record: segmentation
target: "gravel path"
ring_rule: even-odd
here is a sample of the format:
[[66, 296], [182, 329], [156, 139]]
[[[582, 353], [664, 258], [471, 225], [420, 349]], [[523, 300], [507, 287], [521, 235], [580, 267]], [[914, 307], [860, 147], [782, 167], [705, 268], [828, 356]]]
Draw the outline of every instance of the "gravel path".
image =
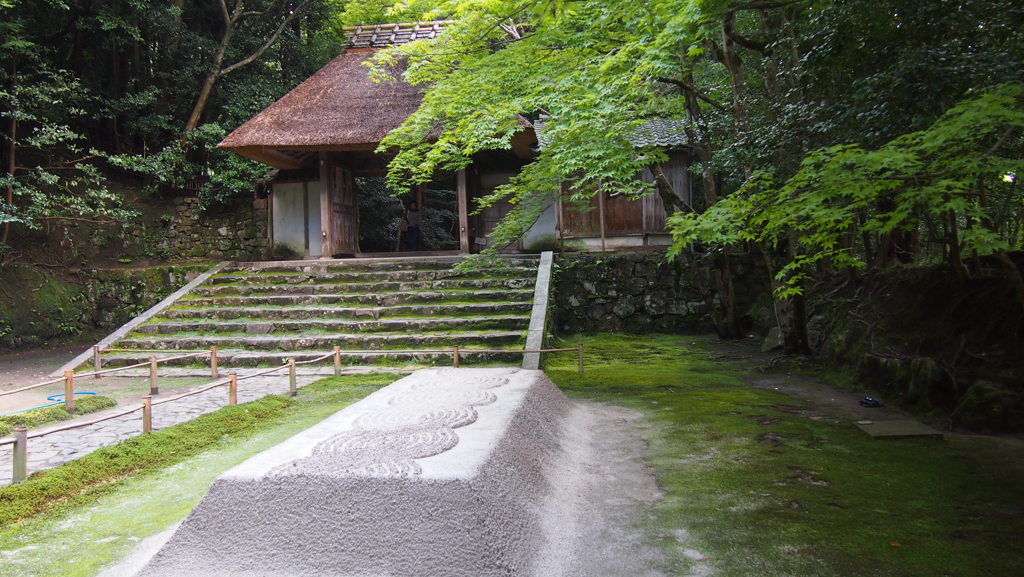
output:
[[[55, 467], [104, 447], [141, 434], [142, 428], [142, 409], [134, 413], [85, 427], [54, 433], [28, 441], [28, 473]], [[218, 387], [206, 392], [154, 407], [153, 414], [153, 429], [157, 430], [190, 420], [200, 415], [214, 411], [228, 404], [227, 387]], [[238, 382], [238, 403], [249, 402], [270, 394], [286, 394], [289, 387], [287, 376], [268, 375]], [[13, 471], [13, 445], [0, 447], [0, 485], [6, 485], [11, 482]], [[301, 387], [323, 377], [316, 375], [298, 375], [296, 384]], [[43, 432], [67, 425], [67, 421], [39, 429]], [[133, 404], [123, 404], [109, 412], [117, 412], [130, 408]], [[81, 418], [90, 421], [104, 413], [96, 413]], [[163, 395], [169, 397], [181, 391], [173, 391]], [[239, 370], [239, 377], [247, 373]], [[156, 396], [153, 401], [158, 401], [162, 397]]]

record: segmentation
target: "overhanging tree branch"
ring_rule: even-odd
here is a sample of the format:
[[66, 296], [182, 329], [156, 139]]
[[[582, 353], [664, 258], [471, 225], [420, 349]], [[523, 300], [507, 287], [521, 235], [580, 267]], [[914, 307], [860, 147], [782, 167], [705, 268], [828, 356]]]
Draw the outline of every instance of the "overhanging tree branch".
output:
[[213, 62], [205, 78], [195, 105], [185, 126], [186, 133], [196, 128], [209, 99], [217, 79], [260, 58], [266, 50], [276, 43], [287, 26], [297, 18], [305, 14], [312, 0], [303, 0], [291, 9], [287, 9], [287, 2], [282, 1], [280, 5], [284, 11], [284, 15], [275, 30], [261, 46], [248, 56], [228, 66], [223, 65], [224, 58], [238, 24], [248, 16], [254, 16], [266, 13], [270, 9], [260, 12], [244, 10], [244, 0], [236, 0], [230, 12], [225, 0], [219, 0], [221, 15], [224, 21], [225, 30], [214, 56]]
[[700, 100], [710, 105], [720, 112], [724, 112], [728, 111], [728, 107], [699, 92], [696, 88], [680, 80], [671, 78], [656, 78], [656, 81], [676, 86], [693, 95]]

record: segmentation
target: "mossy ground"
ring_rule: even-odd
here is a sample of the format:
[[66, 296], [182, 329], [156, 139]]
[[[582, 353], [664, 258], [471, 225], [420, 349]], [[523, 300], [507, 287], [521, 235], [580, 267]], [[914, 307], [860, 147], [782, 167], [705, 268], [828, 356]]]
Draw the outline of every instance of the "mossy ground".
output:
[[[667, 572], [672, 575], [871, 577], [1009, 577], [1024, 574], [1024, 471], [1021, 452], [985, 438], [952, 437], [941, 440], [874, 440], [849, 421], [781, 392], [750, 386], [745, 379], [756, 373], [755, 364], [734, 353], [723, 354], [709, 337], [605, 335], [563, 340], [564, 345], [586, 344], [586, 371], [578, 376], [573, 352], [550, 355], [547, 372], [570, 395], [632, 407], [646, 414], [640, 425], [649, 447], [647, 458], [666, 496], [657, 505], [656, 521], [642, 528], [666, 551]], [[296, 401], [279, 400], [272, 416], [245, 423], [227, 435], [215, 427], [208, 445], [171, 456], [165, 446], [157, 452], [170, 459], [140, 474], [108, 476], [110, 481], [37, 515], [0, 527], [0, 576], [87, 576], [129, 551], [139, 539], [162, 530], [188, 513], [218, 473], [301, 430], [395, 378], [389, 375], [326, 380], [303, 389]], [[241, 415], [216, 412], [202, 428], [227, 426]]]
[[111, 397], [95, 395], [75, 397], [75, 414], [69, 413], [63, 405], [56, 405], [18, 413], [0, 416], [0, 436], [5, 436], [11, 433], [14, 427], [23, 426], [32, 429], [70, 419], [74, 416], [79, 416], [95, 412], [116, 406], [117, 401]]
[[252, 455], [269, 448], [396, 379], [398, 375], [378, 374], [325, 379], [303, 388], [295, 399], [271, 396], [252, 403], [230, 407], [144, 437], [138, 437], [33, 477], [19, 485], [0, 488], [0, 577], [88, 577], [125, 555], [142, 539], [162, 531], [183, 518], [194, 507], [217, 475]]
[[554, 355], [548, 362], [548, 374], [569, 394], [637, 408], [647, 415], [642, 421], [649, 448], [649, 461], [666, 495], [657, 506], [657, 524], [645, 528], [664, 546], [671, 574], [720, 576], [1007, 577], [1024, 575], [1024, 481], [1022, 451], [1002, 447], [985, 439], [952, 437], [948, 440], [872, 440], [848, 420], [827, 415], [800, 399], [750, 385], [743, 379], [752, 375], [755, 367], [740, 356], [717, 354], [711, 338], [675, 336], [602, 336], [563, 340], [565, 345], [586, 344], [586, 373], [577, 375], [575, 358]]

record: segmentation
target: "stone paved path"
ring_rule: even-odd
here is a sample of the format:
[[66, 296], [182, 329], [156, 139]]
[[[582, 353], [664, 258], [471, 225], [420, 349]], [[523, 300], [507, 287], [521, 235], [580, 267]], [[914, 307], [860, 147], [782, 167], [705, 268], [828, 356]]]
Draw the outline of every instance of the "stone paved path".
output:
[[[142, 428], [142, 408], [137, 412], [89, 426], [51, 434], [28, 440], [28, 473], [55, 467], [101, 448], [141, 434]], [[215, 388], [199, 394], [153, 407], [153, 429], [159, 430], [216, 410], [229, 404], [227, 386]], [[246, 403], [270, 394], [287, 394], [289, 386], [287, 375], [267, 375], [238, 382], [237, 403]], [[13, 445], [0, 446], [0, 486], [10, 484], [13, 473]], [[302, 387], [327, 375], [326, 370], [323, 375], [309, 374], [297, 374], [297, 386]], [[110, 410], [115, 412], [131, 408], [131, 403]], [[48, 427], [51, 429], [67, 425], [70, 420]], [[84, 416], [82, 420], [94, 419], [102, 413]], [[168, 397], [176, 395], [183, 391], [174, 391], [163, 396]], [[247, 371], [238, 371], [240, 377], [245, 375]], [[160, 401], [158, 395], [153, 401]]]

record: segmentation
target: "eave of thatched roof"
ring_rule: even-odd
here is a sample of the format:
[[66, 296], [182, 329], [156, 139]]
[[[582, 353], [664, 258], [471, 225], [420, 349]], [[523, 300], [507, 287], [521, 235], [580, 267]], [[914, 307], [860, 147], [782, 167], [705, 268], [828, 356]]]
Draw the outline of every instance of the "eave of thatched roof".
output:
[[333, 60], [290, 92], [227, 136], [218, 146], [249, 158], [281, 168], [296, 168], [310, 157], [308, 151], [373, 150], [391, 129], [397, 127], [417, 109], [421, 99], [421, 90], [399, 79], [376, 83], [368, 77], [369, 69], [362, 65], [375, 53], [375, 49], [350, 49]]

